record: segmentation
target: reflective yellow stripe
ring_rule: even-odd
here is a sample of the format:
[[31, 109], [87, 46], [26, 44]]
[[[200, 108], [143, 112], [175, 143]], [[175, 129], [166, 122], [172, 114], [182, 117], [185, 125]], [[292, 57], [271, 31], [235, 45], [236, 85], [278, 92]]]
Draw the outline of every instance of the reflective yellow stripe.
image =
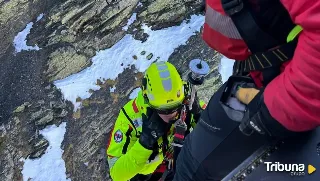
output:
[[296, 25], [291, 31], [288, 35], [287, 38], [287, 42], [289, 42], [295, 39], [296, 37], [303, 29], [300, 25]]

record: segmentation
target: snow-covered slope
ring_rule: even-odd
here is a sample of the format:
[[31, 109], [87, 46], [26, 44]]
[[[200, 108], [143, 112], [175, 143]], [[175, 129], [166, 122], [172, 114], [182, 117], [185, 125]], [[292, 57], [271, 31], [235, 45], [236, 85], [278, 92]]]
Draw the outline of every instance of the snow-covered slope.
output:
[[[167, 61], [169, 57], [174, 51], [174, 49], [186, 43], [190, 36], [194, 35], [196, 31], [199, 31], [204, 22], [204, 16], [193, 15], [188, 24], [185, 20], [180, 26], [169, 27], [169, 28], [153, 31], [146, 25], [143, 26], [144, 32], [149, 35], [148, 39], [144, 42], [135, 39], [129, 34], [124, 37], [112, 47], [108, 49], [99, 51], [92, 59], [93, 64], [89, 67], [78, 73], [70, 76], [62, 80], [56, 81], [55, 84], [62, 92], [65, 98], [66, 99], [71, 101], [75, 106], [75, 110], [78, 109], [81, 104], [80, 102], [76, 102], [77, 97], [84, 99], [91, 97], [90, 89], [95, 90], [101, 89], [97, 84], [97, 79], [103, 80], [112, 79], [116, 79], [118, 75], [124, 71], [125, 68], [130, 68], [133, 64], [138, 71], [143, 72], [147, 69], [152, 62], [157, 60], [157, 58], [161, 61]], [[147, 55], [152, 54], [152, 58], [148, 60]], [[145, 56], [140, 54], [145, 51]], [[137, 56], [136, 60], [132, 57]]]
[[22, 172], [23, 176], [23, 180], [26, 181], [30, 179], [33, 181], [70, 181], [70, 179], [66, 179], [66, 172], [65, 163], [62, 157], [63, 151], [60, 147], [62, 142], [64, 138], [64, 135], [66, 131], [66, 123], [64, 122], [58, 127], [54, 125], [46, 128], [40, 131], [40, 135], [41, 134], [48, 140], [50, 145], [47, 149], [45, 154], [41, 158], [32, 160], [30, 159], [22, 160], [25, 162], [23, 168]]

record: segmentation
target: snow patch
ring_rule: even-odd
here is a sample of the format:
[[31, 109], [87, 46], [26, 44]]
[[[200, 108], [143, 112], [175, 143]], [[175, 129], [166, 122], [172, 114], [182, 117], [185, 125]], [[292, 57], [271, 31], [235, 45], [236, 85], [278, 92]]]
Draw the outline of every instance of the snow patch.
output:
[[31, 32], [30, 31], [33, 25], [33, 22], [29, 22], [31, 23], [28, 23], [25, 29], [17, 34], [14, 39], [15, 52], [18, 53], [22, 51], [23, 50], [28, 50], [26, 51], [33, 50], [39, 50], [39, 47], [37, 46], [29, 46], [25, 43], [27, 43], [26, 37], [27, 39], [27, 35]]
[[141, 6], [142, 8], [143, 5], [140, 1], [137, 6], [140, 7]]
[[110, 92], [113, 93], [115, 91], [116, 87], [114, 86], [111, 88], [110, 86]]
[[88, 166], [89, 162], [85, 162], [84, 165]]
[[[188, 24], [186, 20], [179, 26], [170, 27], [160, 30], [152, 31], [150, 27], [143, 25], [144, 32], [149, 35], [148, 39], [144, 42], [134, 39], [131, 35], [127, 34], [118, 42], [109, 49], [98, 51], [92, 59], [92, 65], [78, 73], [61, 80], [55, 81], [54, 84], [60, 89], [64, 96], [64, 98], [72, 102], [75, 106], [74, 112], [78, 109], [81, 103], [76, 103], [77, 96], [84, 100], [88, 98], [92, 95], [88, 90], [90, 89], [95, 90], [99, 90], [100, 86], [96, 85], [97, 79], [104, 80], [111, 79], [113, 80], [117, 78], [119, 74], [123, 72], [125, 68], [134, 65], [138, 71], [143, 72], [149, 67], [151, 63], [157, 60], [157, 56], [162, 61], [167, 61], [169, 57], [178, 46], [186, 44], [190, 36], [195, 35], [195, 32], [199, 31], [204, 22], [204, 16], [192, 15]], [[149, 61], [146, 57], [152, 53], [152, 57]], [[146, 55], [141, 55], [142, 50], [146, 52]], [[132, 57], [135, 55], [137, 60]]]
[[[40, 49], [37, 45], [35, 46], [28, 46], [27, 43], [27, 37], [30, 32], [31, 28], [32, 28], [34, 23], [32, 22], [31, 22], [27, 24], [24, 30], [23, 30], [16, 35], [13, 42], [15, 48], [15, 52], [18, 53], [22, 51], [23, 50], [29, 51], [32, 50], [40, 50]], [[43, 18], [44, 14], [42, 12], [37, 18], [36, 22]]]
[[229, 78], [232, 75], [233, 71], [233, 66], [235, 61], [231, 59], [229, 59], [226, 57], [222, 57], [220, 62], [219, 71], [220, 74], [222, 78], [222, 82], [225, 83]]
[[42, 12], [37, 18], [36, 22], [40, 21], [43, 17], [44, 15]]
[[134, 13], [133, 14], [130, 18], [127, 23], [127, 25], [122, 28], [124, 31], [127, 31], [130, 25], [136, 20], [136, 15], [138, 14]]
[[28, 159], [25, 160], [22, 172], [24, 181], [31, 179], [34, 181], [71, 181], [71, 179], [67, 179], [66, 174], [65, 162], [62, 158], [63, 151], [60, 147], [63, 140], [66, 129], [66, 123], [64, 122], [58, 127], [54, 125], [47, 127], [39, 132], [49, 141], [49, 146], [46, 151], [44, 155], [40, 158], [32, 160]]
[[133, 90], [129, 97], [129, 99], [135, 99], [138, 95], [138, 94], [141, 89], [142, 88], [137, 88]]

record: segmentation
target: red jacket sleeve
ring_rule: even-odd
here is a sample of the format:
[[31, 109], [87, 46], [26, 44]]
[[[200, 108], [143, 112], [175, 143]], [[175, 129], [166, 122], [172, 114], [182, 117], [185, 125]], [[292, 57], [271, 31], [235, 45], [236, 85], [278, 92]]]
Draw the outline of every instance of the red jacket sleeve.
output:
[[284, 126], [288, 129], [294, 131], [304, 131], [312, 129], [320, 125], [320, 0], [280, 0], [289, 12], [292, 19], [296, 24], [302, 26], [303, 30], [300, 34], [294, 56], [283, 72], [266, 87], [264, 94], [264, 100], [269, 110], [270, 114]]

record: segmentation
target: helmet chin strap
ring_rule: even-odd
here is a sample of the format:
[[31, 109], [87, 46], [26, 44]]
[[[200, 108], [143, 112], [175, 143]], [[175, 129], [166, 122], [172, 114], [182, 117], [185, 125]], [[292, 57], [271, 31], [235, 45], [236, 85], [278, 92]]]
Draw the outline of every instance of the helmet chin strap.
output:
[[[177, 114], [173, 119], [169, 121], [170, 124], [174, 124], [176, 121], [180, 119], [180, 114]], [[180, 111], [180, 110], [179, 109], [179, 111]]]
[[169, 123], [173, 124], [177, 123], [178, 120], [184, 122], [185, 122], [186, 116], [186, 110], [187, 112], [186, 108], [186, 104], [185, 106], [184, 104], [180, 111], [180, 113], [176, 115], [176, 117], [172, 120], [169, 121]]

